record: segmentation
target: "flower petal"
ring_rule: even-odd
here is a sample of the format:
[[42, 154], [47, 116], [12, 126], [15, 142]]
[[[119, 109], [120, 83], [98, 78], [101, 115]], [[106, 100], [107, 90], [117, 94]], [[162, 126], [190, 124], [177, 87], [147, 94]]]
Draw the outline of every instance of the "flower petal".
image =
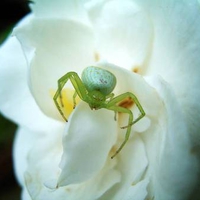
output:
[[[66, 200], [89, 199], [96, 199], [106, 192], [107, 190], [120, 180], [120, 173], [113, 169], [116, 164], [116, 160], [112, 160], [109, 158], [104, 168], [98, 172], [98, 174], [82, 184], [75, 185], [71, 185], [64, 187], [56, 188], [57, 179], [59, 174], [60, 174], [58, 166], [62, 152], [62, 131], [63, 127], [59, 127], [54, 130], [52, 130], [52, 134], [48, 135], [48, 137], [44, 135], [42, 136], [39, 134], [30, 132], [24, 129], [20, 129], [17, 134], [14, 151], [16, 171], [20, 179], [23, 184], [23, 200], [32, 199], [43, 200], [45, 199], [52, 200], [65, 198]], [[24, 182], [24, 177], [25, 179], [25, 185]], [[20, 145], [23, 143], [25, 145]], [[89, 158], [87, 156], [85, 159]]]
[[[52, 195], [48, 190], [52, 190], [48, 187], [52, 182], [56, 187], [56, 182], [58, 178], [59, 172], [60, 174], [59, 163], [61, 158], [62, 152], [62, 135], [64, 127], [64, 123], [59, 125], [61, 126], [52, 128], [51, 135], [47, 132], [42, 135], [35, 132], [33, 133], [25, 129], [21, 129], [18, 133], [17, 138], [15, 142], [15, 148], [14, 152], [15, 158], [15, 164], [18, 175], [20, 180], [23, 179], [24, 195], [27, 195], [26, 189], [28, 192], [33, 199], [46, 199], [45, 196]], [[27, 145], [22, 145], [24, 143]]]
[[116, 168], [119, 172], [121, 174], [121, 178], [120, 181], [105, 194], [102, 199], [132, 199], [135, 195], [135, 199], [145, 199], [145, 198], [147, 194], [147, 186], [149, 182], [149, 180], [145, 180], [141, 181], [143, 178], [145, 173], [148, 166], [148, 162], [146, 152], [146, 150], [143, 142], [137, 134], [138, 133], [133, 133], [134, 135], [128, 142], [116, 159], [118, 159], [118, 162]]
[[143, 8], [137, 5], [134, 1], [128, 0], [120, 1], [122, 0], [118, 0], [114, 1], [104, 1], [104, 4], [95, 4], [91, 1], [91, 5], [88, 3], [87, 5], [91, 19], [94, 23], [94, 29], [96, 33], [97, 44], [96, 44], [100, 59], [106, 59], [107, 61], [122, 67], [133, 70], [138, 72], [139, 68], [144, 67], [147, 61], [152, 47], [153, 37], [153, 30], [151, 22], [147, 14]]
[[11, 37], [0, 47], [0, 85], [3, 87], [0, 87], [0, 109], [2, 114], [16, 123], [33, 130], [41, 131], [48, 129], [48, 127], [50, 131], [51, 127], [48, 124], [56, 123], [44, 115], [38, 107], [30, 92], [28, 87], [27, 74], [27, 68], [25, 59], [19, 43], [15, 37]]
[[[54, 90], [55, 93], [57, 89], [57, 83], [58, 79], [68, 72], [71, 71], [81, 72], [84, 67], [87, 66], [94, 61], [93, 48], [93, 35], [90, 29], [86, 26], [82, 24], [72, 21], [54, 19], [48, 20], [37, 19], [33, 20], [27, 25], [20, 27], [15, 30], [15, 33], [22, 44], [22, 46], [29, 62], [30, 67], [31, 85], [32, 92], [37, 102], [40, 107], [47, 115], [55, 118], [60, 120], [60, 115], [54, 104], [53, 100], [53, 96], [50, 91]], [[30, 55], [28, 50], [27, 51], [27, 47], [32, 48], [36, 51]]]
[[[149, 196], [152, 197], [155, 195], [156, 199], [182, 199], [186, 199], [191, 192], [195, 185], [197, 177], [197, 163], [195, 157], [191, 153], [190, 141], [187, 128], [183, 114], [175, 96], [169, 85], [160, 78], [154, 77], [146, 78], [147, 82], [142, 79], [142, 77], [136, 74], [132, 74], [124, 69], [115, 67], [110, 64], [103, 63], [99, 63], [99, 66], [102, 66], [115, 74], [117, 78], [117, 89], [114, 93], [119, 94], [127, 90], [134, 93], [138, 98], [146, 113], [146, 117], [150, 119], [151, 122], [143, 132], [137, 132], [133, 125], [132, 132], [133, 136], [129, 139], [128, 143], [124, 148], [120, 154], [121, 159], [123, 159], [124, 163], [128, 163], [125, 159], [128, 153], [127, 149], [131, 141], [135, 139], [137, 135], [141, 137], [144, 143], [146, 155], [141, 153], [137, 156], [145, 155], [141, 159], [147, 158], [148, 160], [147, 177], [152, 177], [150, 189], [152, 186], [154, 189], [150, 191]], [[128, 176], [134, 181], [134, 174]], [[145, 126], [144, 121], [141, 121], [141, 126]], [[145, 170], [145, 162], [141, 163]], [[187, 173], [191, 171], [194, 173]], [[181, 170], [179, 169], [181, 164]], [[123, 170], [125, 167], [121, 167]], [[126, 178], [126, 175], [122, 176]], [[119, 189], [115, 190], [119, 192]], [[135, 168], [137, 171], [137, 166]]]
[[[122, 175], [121, 181], [106, 193], [104, 199], [110, 198], [117, 199], [121, 199], [125, 196], [127, 192], [127, 188], [130, 187], [130, 191], [135, 192], [135, 188], [139, 187], [137, 184], [141, 181], [144, 175], [145, 174], [151, 158], [148, 158], [148, 154], [143, 140], [141, 136], [150, 129], [150, 133], [145, 133], [150, 135], [155, 140], [156, 145], [159, 138], [159, 130], [154, 137], [153, 129], [151, 129], [151, 124], [155, 122], [150, 120], [157, 120], [161, 109], [163, 108], [162, 102], [160, 100], [159, 96], [155, 90], [147, 83], [143, 77], [139, 75], [113, 65], [109, 63], [103, 62], [97, 63], [97, 65], [108, 70], [114, 74], [115, 74], [117, 81], [117, 85], [114, 91], [115, 97], [120, 94], [127, 92], [131, 92], [136, 95], [136, 96], [143, 107], [146, 113], [146, 117], [137, 123], [137, 127], [133, 126], [132, 128], [131, 135], [128, 141], [123, 149], [116, 157], [118, 161], [117, 169]], [[119, 134], [117, 143], [120, 145], [124, 140], [126, 130], [121, 128], [118, 132]], [[145, 183], [145, 187], [138, 193], [138, 199], [141, 194], [143, 198], [147, 193]], [[135, 118], [138, 114], [135, 108], [137, 106], [133, 106], [133, 108], [130, 108], [134, 113]], [[152, 156], [155, 156], [158, 151], [152, 148], [150, 152], [153, 152]], [[119, 116], [126, 123], [127, 118]], [[159, 148], [159, 143], [157, 147]]]
[[178, 100], [181, 105], [186, 118], [186, 122], [189, 128], [189, 134], [191, 135], [194, 146], [200, 145], [199, 131], [200, 129], [200, 106], [199, 102], [200, 96], [200, 89], [199, 91], [200, 80], [199, 76], [200, 72], [200, 59], [199, 55], [200, 49], [200, 18], [199, 5], [196, 0], [184, 1], [168, 0], [170, 1], [147, 1], [146, 6], [149, 10], [150, 16], [154, 25], [155, 41], [151, 60], [147, 69], [146, 74], [150, 75], [156, 73], [161, 75], [171, 86], [173, 88]]
[[[63, 189], [66, 188], [65, 190], [65, 192], [67, 188], [67, 192], [68, 191], [66, 196], [69, 196], [70, 200], [85, 199], [91, 200], [96, 199], [100, 200], [101, 199], [112, 199], [111, 195], [109, 198], [104, 198], [104, 194], [108, 192], [108, 189], [113, 187], [114, 185], [120, 181], [121, 177], [120, 173], [116, 170], [114, 168], [116, 165], [117, 161], [112, 159], [108, 159], [104, 167], [97, 175], [92, 177], [92, 179], [87, 180], [89, 181], [84, 182], [81, 184], [74, 185], [70, 185], [66, 187], [62, 187]], [[72, 190], [75, 192], [70, 192]]]
[[[159, 95], [163, 102], [164, 107], [163, 110], [160, 110], [160, 116], [157, 123], [152, 123], [153, 126], [157, 126], [157, 134], [161, 135], [157, 138], [157, 143], [160, 142], [160, 148], [158, 151], [158, 145], [155, 145], [155, 138], [150, 139], [151, 136], [148, 134], [143, 135], [143, 139], [147, 148], [148, 155], [150, 162], [149, 169], [152, 177], [153, 191], [155, 199], [172, 200], [180, 200], [187, 199], [192, 191], [196, 183], [197, 179], [197, 172], [198, 168], [197, 161], [195, 157], [191, 152], [191, 146], [185, 119], [175, 96], [169, 85], [160, 78], [156, 77], [148, 78], [148, 82], [154, 87], [155, 87]], [[152, 151], [156, 151], [156, 148], [159, 153], [151, 153]], [[153, 149], [152, 144], [154, 143], [155, 147]]]
[[127, 191], [126, 196], [125, 195], [124, 200], [133, 200], [131, 199], [138, 200], [142, 200], [146, 199], [147, 193], [147, 189], [149, 181], [145, 179], [135, 185], [134, 187], [129, 187]]
[[[128, 92], [132, 92], [138, 99], [140, 103], [147, 112], [146, 114], [152, 116], [157, 117], [158, 111], [157, 113], [156, 107], [159, 103], [159, 98], [154, 88], [153, 90], [152, 88], [141, 75], [134, 73], [130, 73], [130, 71], [110, 63], [103, 61], [99, 62], [95, 65], [104, 69], [108, 70], [116, 76], [117, 84], [116, 82], [116, 87], [113, 92], [115, 96]], [[147, 101], [146, 102], [147, 96], [149, 101]], [[156, 102], [153, 104], [152, 106], [152, 102]]]
[[[34, 134], [30, 133], [24, 129], [19, 129], [16, 134], [14, 145], [14, 151], [13, 149], [14, 159], [14, 166], [16, 174], [18, 180], [21, 185], [24, 185], [24, 173], [26, 170], [28, 165], [27, 161], [28, 153], [32, 147], [32, 143], [35, 143], [34, 142], [36, 138]], [[33, 142], [31, 143], [27, 142], [27, 141], [31, 141]], [[22, 144], [24, 145], [21, 145]]]
[[66, 135], [64, 136], [63, 143], [64, 152], [60, 166], [62, 170], [61, 174], [58, 181], [58, 186], [62, 186], [76, 183], [80, 183], [89, 179], [97, 173], [104, 165], [108, 156], [109, 152], [114, 144], [116, 140], [117, 126], [114, 120], [114, 113], [110, 111], [102, 109], [94, 111], [90, 110], [89, 106], [85, 103], [80, 103], [79, 105], [73, 113], [66, 130]]
[[29, 194], [26, 188], [23, 188], [22, 195], [22, 200], [32, 200], [32, 199]]
[[38, 0], [34, 0], [32, 4], [30, 4], [30, 6], [36, 17], [40, 18], [44, 18], [59, 19], [57, 18], [64, 19], [75, 19], [75, 20], [84, 22], [88, 23], [87, 13], [86, 12], [81, 1], [81, 0], [72, 1], [54, 0], [49, 1], [47, 0], [41, 0], [43, 1]]

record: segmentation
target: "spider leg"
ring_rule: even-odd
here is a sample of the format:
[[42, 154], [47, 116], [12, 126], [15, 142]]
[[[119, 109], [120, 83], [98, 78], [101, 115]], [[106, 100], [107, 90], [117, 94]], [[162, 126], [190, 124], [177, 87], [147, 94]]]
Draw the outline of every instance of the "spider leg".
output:
[[123, 128], [121, 129], [128, 128], [128, 126], [131, 126], [137, 122], [145, 116], [145, 112], [136, 96], [132, 93], [131, 92], [127, 92], [125, 93], [124, 93], [110, 100], [112, 101], [108, 102], [106, 108], [110, 107], [119, 103], [125, 99], [127, 98], [131, 98], [136, 105], [139, 111], [140, 111], [140, 115], [133, 121], [126, 126], [120, 128]]
[[73, 97], [73, 105], [74, 103], [73, 109], [75, 109], [76, 105], [76, 100], [77, 92], [75, 90]]
[[[110, 94], [106, 96], [106, 100], [107, 100], [110, 102], [113, 98], [114, 97], [114, 93], [110, 93]], [[110, 100], [108, 100], [108, 99], [109, 99]]]
[[[116, 112], [127, 113], [129, 116], [128, 125], [123, 127], [120, 127], [124, 129], [127, 128], [127, 129], [124, 141], [123, 142], [120, 147], [119, 147], [115, 153], [111, 158], [114, 158], [122, 149], [128, 140], [130, 136], [131, 130], [132, 125], [139, 121], [141, 118], [145, 116], [145, 113], [143, 109], [136, 96], [133, 94], [129, 92], [122, 94], [114, 98], [109, 102], [107, 103], [106, 108], [110, 110], [113, 110], [116, 114]], [[126, 108], [116, 105], [128, 97], [132, 99], [138, 108], [140, 112], [140, 114], [134, 121], [133, 118], [133, 114], [131, 110], [127, 108]]]
[[[114, 95], [114, 93], [110, 93], [110, 94], [106, 96], [107, 103], [111, 101], [113, 99]], [[116, 122], [117, 118], [117, 111], [114, 111], [114, 119]]]
[[[128, 119], [129, 125], [133, 120], [133, 115], [132, 111], [126, 108], [125, 108], [118, 106], [113, 106], [109, 108], [106, 109], [112, 110], [116, 112], [127, 113], [129, 116], [129, 121]], [[113, 159], [122, 149], [124, 147], [130, 136], [131, 130], [131, 126], [128, 126], [127, 129], [125, 136], [125, 138], [121, 145], [120, 146], [114, 154], [114, 155], [111, 156], [111, 159]]]
[[117, 111], [114, 111], [114, 119], [116, 122], [117, 118]]
[[68, 73], [61, 77], [58, 81], [58, 88], [53, 98], [55, 104], [58, 110], [65, 121], [67, 121], [67, 118], [65, 117], [63, 112], [58, 102], [59, 96], [61, 101], [60, 103], [62, 107], [63, 106], [61, 93], [63, 88], [67, 82], [69, 80], [70, 80], [75, 90], [75, 94], [73, 96], [73, 100], [76, 106], [75, 99], [75, 97], [78, 95], [82, 100], [84, 99], [86, 95], [86, 91], [87, 91], [84, 85], [79, 77], [77, 73], [73, 72], [68, 72]]
[[132, 93], [128, 92], [121, 95], [126, 95], [124, 96], [129, 97], [133, 100], [137, 107], [140, 112], [140, 114], [132, 123], [127, 125], [128, 126], [120, 127], [123, 129], [128, 128], [126, 127], [131, 126], [137, 122], [145, 116], [145, 112], [143, 108], [139, 102], [139, 101], [135, 95]]

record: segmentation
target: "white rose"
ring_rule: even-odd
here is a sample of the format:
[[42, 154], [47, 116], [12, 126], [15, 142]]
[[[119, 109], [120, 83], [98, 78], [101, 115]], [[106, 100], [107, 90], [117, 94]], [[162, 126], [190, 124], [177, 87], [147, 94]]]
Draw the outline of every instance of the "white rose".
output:
[[[198, 2], [194, 0], [186, 1], [150, 1], [146, 0], [84, 1], [43, 1], [35, 0], [31, 5], [33, 12], [22, 21], [14, 30], [12, 35], [0, 49], [0, 109], [3, 114], [19, 125], [14, 146], [14, 159], [17, 178], [23, 189], [22, 199], [27, 200], [61, 199], [70, 200], [142, 200], [146, 199], [163, 200], [179, 200], [189, 199], [196, 188], [199, 163], [197, 158], [200, 141], [199, 135], [200, 125], [199, 84], [200, 60], [199, 56], [200, 48], [200, 15]], [[75, 71], [80, 75], [84, 68], [92, 65], [102, 67], [116, 75], [117, 83], [114, 92], [115, 96], [128, 92], [135, 94], [146, 112], [146, 116], [132, 127], [130, 138], [121, 152], [111, 159], [117, 148], [123, 141], [126, 130], [119, 127], [127, 125], [127, 115], [119, 113], [116, 122], [114, 118], [114, 112], [105, 109], [91, 110], [86, 102], [81, 101], [75, 109], [71, 109], [68, 123], [63, 121], [53, 101], [53, 95], [57, 89], [57, 80], [69, 71]], [[134, 104], [128, 107], [137, 117], [138, 111]], [[71, 91], [67, 89], [68, 96], [72, 98]], [[70, 100], [66, 100], [68, 105]]]

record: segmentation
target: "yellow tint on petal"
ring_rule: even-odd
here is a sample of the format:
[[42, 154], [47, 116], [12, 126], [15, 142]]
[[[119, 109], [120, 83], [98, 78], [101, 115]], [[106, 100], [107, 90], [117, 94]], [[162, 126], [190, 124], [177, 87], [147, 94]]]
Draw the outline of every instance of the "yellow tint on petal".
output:
[[[64, 116], [65, 116], [67, 120], [74, 109], [73, 106], [74, 108], [73, 96], [75, 92], [75, 90], [67, 88], [63, 88], [61, 93], [62, 99], [62, 103], [61, 104], [61, 99], [59, 96], [58, 98], [58, 102], [61, 109], [64, 114]], [[52, 89], [50, 89], [50, 94], [53, 100], [54, 94], [55, 96], [56, 91]], [[80, 99], [77, 94], [76, 99], [76, 104], [77, 106], [80, 101]]]

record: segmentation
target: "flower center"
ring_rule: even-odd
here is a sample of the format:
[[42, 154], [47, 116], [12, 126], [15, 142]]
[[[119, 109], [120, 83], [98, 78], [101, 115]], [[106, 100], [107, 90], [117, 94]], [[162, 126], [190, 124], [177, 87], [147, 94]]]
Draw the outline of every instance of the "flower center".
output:
[[134, 101], [130, 98], [127, 98], [118, 104], [120, 105], [118, 106], [126, 108], [130, 108], [134, 105]]
[[[75, 92], [75, 90], [73, 89], [67, 88], [63, 88], [61, 92], [61, 96], [57, 98], [59, 99], [58, 100], [60, 108], [64, 114], [66, 118], [67, 120], [74, 109], [74, 105], [73, 96]], [[78, 94], [75, 99], [76, 104], [77, 106], [80, 101], [80, 97], [79, 99]], [[50, 93], [52, 97], [54, 96], [55, 92], [55, 90], [50, 90]]]

